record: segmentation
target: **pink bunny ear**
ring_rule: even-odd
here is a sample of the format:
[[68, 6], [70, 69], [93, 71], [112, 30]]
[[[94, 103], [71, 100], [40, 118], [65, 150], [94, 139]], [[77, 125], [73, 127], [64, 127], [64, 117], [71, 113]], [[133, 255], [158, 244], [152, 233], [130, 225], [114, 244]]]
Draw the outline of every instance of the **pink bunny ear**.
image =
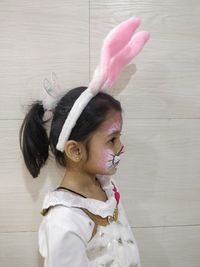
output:
[[113, 84], [126, 64], [127, 64], [141, 51], [145, 44], [148, 40], [150, 36], [148, 32], [139, 32], [134, 35], [136, 30], [140, 24], [140, 17], [132, 17], [118, 25], [110, 31], [104, 40], [103, 45], [101, 51], [101, 56], [99, 65], [96, 68], [94, 72], [93, 77], [89, 85], [90, 89], [94, 95], [100, 91], [104, 92], [108, 90]]
[[132, 17], [118, 25], [110, 31], [104, 40], [101, 52], [101, 65], [105, 65], [104, 64], [108, 65], [109, 61], [127, 44], [136, 30], [140, 24], [140, 18], [138, 17]]
[[111, 87], [116, 80], [120, 73], [123, 69], [134, 57], [138, 55], [143, 48], [145, 44], [149, 39], [150, 35], [148, 32], [139, 32], [134, 35], [126, 46], [114, 57], [110, 63], [109, 68], [107, 71], [107, 79], [101, 89], [104, 90]]
[[139, 32], [134, 34], [136, 30], [139, 26], [141, 22], [139, 17], [133, 17], [121, 23], [112, 30], [109, 33], [104, 40], [104, 41], [101, 53], [100, 69], [101, 77], [105, 80], [101, 85], [101, 91], [105, 91], [106, 89], [111, 87], [114, 83], [122, 70], [135, 56], [137, 56], [144, 46], [149, 39], [150, 35], [148, 32]]

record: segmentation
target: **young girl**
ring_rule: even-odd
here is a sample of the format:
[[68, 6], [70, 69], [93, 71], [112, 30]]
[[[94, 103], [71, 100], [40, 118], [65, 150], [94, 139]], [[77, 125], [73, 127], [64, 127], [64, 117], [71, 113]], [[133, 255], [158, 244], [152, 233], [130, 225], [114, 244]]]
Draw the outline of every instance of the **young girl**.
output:
[[[20, 143], [26, 166], [34, 178], [40, 174], [40, 169], [46, 162], [49, 152], [49, 145], [55, 157], [56, 161], [66, 169], [65, 174], [58, 187], [48, 191], [45, 196], [41, 212], [44, 217], [40, 225], [38, 234], [39, 248], [40, 254], [45, 258], [44, 267], [126, 267], [141, 266], [138, 247], [127, 219], [116, 183], [111, 176], [115, 174], [122, 155], [125, 150], [120, 138], [123, 123], [121, 103], [108, 93], [108, 90], [114, 82], [122, 69], [143, 47], [150, 35], [146, 32], [140, 32], [131, 37], [141, 21], [135, 17], [120, 24], [109, 33], [102, 48], [101, 63], [95, 71], [93, 78], [88, 87], [77, 87], [67, 92], [62, 92], [55, 88], [47, 88], [41, 93], [40, 100], [33, 103], [23, 122], [20, 132]], [[44, 126], [43, 116], [46, 110], [52, 111], [52, 119], [49, 137]]]

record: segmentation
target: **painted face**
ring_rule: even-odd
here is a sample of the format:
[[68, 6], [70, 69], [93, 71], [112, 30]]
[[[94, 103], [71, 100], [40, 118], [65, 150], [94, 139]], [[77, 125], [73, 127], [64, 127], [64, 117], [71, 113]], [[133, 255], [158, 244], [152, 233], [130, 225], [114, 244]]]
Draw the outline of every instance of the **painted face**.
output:
[[116, 167], [119, 163], [121, 159], [120, 155], [125, 152], [124, 146], [121, 142], [120, 138], [122, 127], [122, 118], [120, 112], [113, 111], [108, 115], [106, 120], [101, 126], [94, 134], [91, 140], [90, 147], [90, 156], [89, 160], [87, 164], [91, 172], [98, 174], [105, 175], [110, 175], [115, 173], [117, 168]]

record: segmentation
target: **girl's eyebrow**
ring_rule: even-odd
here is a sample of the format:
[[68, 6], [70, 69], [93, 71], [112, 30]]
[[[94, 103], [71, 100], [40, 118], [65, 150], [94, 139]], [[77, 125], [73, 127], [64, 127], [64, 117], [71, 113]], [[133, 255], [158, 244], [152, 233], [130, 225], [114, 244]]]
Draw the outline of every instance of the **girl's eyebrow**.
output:
[[121, 131], [117, 130], [118, 131], [114, 131], [110, 134], [107, 136], [109, 137], [115, 134], [121, 133]]

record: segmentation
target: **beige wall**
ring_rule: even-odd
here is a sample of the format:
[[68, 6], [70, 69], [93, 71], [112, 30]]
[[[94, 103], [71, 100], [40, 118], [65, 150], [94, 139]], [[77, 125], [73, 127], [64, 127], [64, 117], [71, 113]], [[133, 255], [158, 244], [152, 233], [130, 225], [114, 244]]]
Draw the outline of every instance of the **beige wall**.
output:
[[174, 0], [162, 1], [158, 0], [134, 1], [121, 0], [109, 1], [104, 0], [96, 1], [76, 0], [60, 1], [21, 1], [1, 0], [0, 5], [0, 80], [1, 84], [0, 95], [2, 104], [0, 106], [0, 174], [1, 178], [0, 197], [0, 267], [42, 267], [42, 260], [37, 249], [37, 230], [42, 217], [40, 211], [44, 194], [49, 187], [56, 186], [63, 174], [63, 170], [55, 166], [52, 158], [42, 170], [40, 177], [34, 180], [25, 168], [18, 141], [18, 132], [24, 116], [24, 105], [38, 98], [44, 77], [50, 78], [51, 70], [56, 72], [62, 86], [70, 89], [76, 86], [87, 85], [98, 61], [103, 38], [113, 26], [134, 15], [139, 15], [142, 19], [140, 30], [148, 30], [151, 34], [151, 39], [143, 51], [127, 69], [115, 86], [116, 90], [124, 89], [117, 98], [121, 100], [124, 110], [124, 140], [126, 147], [126, 152], [115, 177], [121, 190], [121, 193], [134, 234], [138, 242], [143, 267], [200, 267], [200, 214], [199, 209], [200, 193], [200, 120], [200, 95], [199, 90], [200, 56], [200, 2], [196, 0]]

